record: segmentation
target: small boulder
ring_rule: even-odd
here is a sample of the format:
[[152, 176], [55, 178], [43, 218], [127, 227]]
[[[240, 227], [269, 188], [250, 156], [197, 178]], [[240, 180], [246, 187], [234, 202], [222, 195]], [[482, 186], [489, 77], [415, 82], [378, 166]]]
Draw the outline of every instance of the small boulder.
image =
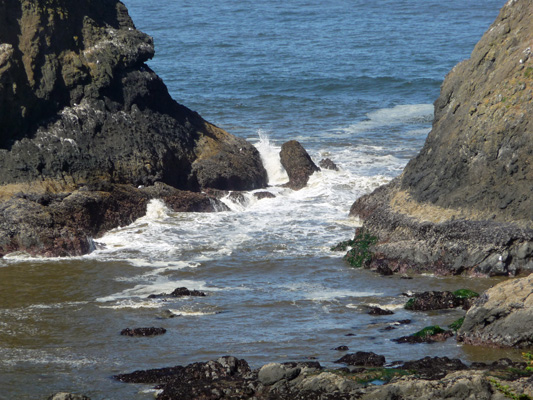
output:
[[297, 367], [291, 367], [290, 365], [286, 365], [277, 363], [270, 363], [265, 365], [259, 370], [258, 375], [258, 379], [263, 385], [268, 386], [272, 385], [282, 380], [286, 380], [289, 381], [297, 377], [300, 373], [301, 369]]
[[321, 168], [338, 171], [339, 169], [337, 165], [330, 159], [328, 158], [326, 158], [319, 161], [319, 165]]
[[267, 191], [260, 191], [262, 192], [258, 192], [254, 193], [254, 196], [259, 200], [267, 198], [273, 198], [277, 197], [272, 193]]
[[135, 329], [127, 328], [123, 330], [122, 330], [120, 334], [124, 336], [137, 336], [135, 337], [144, 336], [152, 336], [161, 335], [166, 333], [166, 329], [164, 328], [148, 327], [150, 328], [133, 328]]
[[288, 175], [290, 181], [285, 185], [294, 190], [299, 190], [306, 186], [310, 176], [315, 172], [320, 170], [320, 168], [316, 166], [307, 152], [298, 141], [293, 140], [283, 144], [280, 153], [280, 157], [281, 163]]
[[384, 356], [376, 354], [372, 352], [362, 352], [361, 351], [354, 353], [345, 355], [334, 363], [341, 363], [354, 366], [379, 367], [383, 366], [386, 360]]

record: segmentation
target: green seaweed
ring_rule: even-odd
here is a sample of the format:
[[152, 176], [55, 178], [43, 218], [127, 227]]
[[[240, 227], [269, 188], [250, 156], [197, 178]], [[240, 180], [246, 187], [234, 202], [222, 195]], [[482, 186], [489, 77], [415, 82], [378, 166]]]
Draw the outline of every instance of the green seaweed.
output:
[[496, 379], [492, 378], [488, 380], [492, 385], [506, 397], [515, 400], [531, 400], [531, 397], [525, 394], [517, 394], [513, 392], [511, 388], [507, 385], [504, 385], [499, 382]]
[[461, 299], [469, 299], [475, 297], [479, 297], [479, 295], [478, 293], [468, 289], [460, 289], [453, 292], [454, 296]]
[[430, 326], [426, 327], [419, 331], [411, 335], [411, 336], [423, 338], [427, 338], [427, 337], [446, 332], [446, 331], [437, 325], [433, 326]]
[[465, 317], [463, 317], [453, 322], [449, 325], [449, 328], [455, 332], [458, 331], [461, 327], [464, 321]]
[[409, 299], [404, 306], [405, 309], [412, 309], [415, 303], [416, 299], [416, 298], [412, 297], [414, 298]]
[[355, 237], [350, 243], [351, 249], [345, 254], [344, 259], [352, 266], [358, 268], [362, 267], [370, 261], [372, 257], [372, 253], [370, 250], [371, 246], [377, 243], [378, 239], [376, 236], [374, 236], [362, 229], [359, 229]]

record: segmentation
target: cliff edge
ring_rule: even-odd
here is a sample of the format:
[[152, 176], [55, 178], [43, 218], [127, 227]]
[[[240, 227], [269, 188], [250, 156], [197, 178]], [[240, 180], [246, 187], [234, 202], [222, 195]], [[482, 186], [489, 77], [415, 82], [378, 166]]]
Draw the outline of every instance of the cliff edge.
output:
[[458, 64], [446, 77], [435, 105], [435, 111], [432, 129], [421, 152], [409, 162], [401, 175], [390, 183], [359, 199], [353, 204], [350, 214], [362, 218], [365, 231], [378, 238], [371, 264], [385, 264], [397, 271], [412, 269], [456, 274], [466, 272], [494, 275], [513, 275], [519, 272], [533, 270], [533, 103], [533, 3], [528, 0], [510, 0], [505, 4], [496, 20], [475, 47], [469, 59]]
[[[117, 0], [0, 0], [0, 202], [0, 255], [10, 251], [25, 250], [36, 254], [59, 255], [88, 252], [91, 246], [64, 244], [75, 236], [80, 243], [107, 228], [126, 223], [139, 216], [140, 209], [152, 197], [173, 197], [172, 205], [180, 202], [181, 191], [198, 192], [206, 188], [229, 190], [249, 190], [267, 186], [267, 176], [258, 152], [251, 144], [207, 122], [200, 115], [172, 100], [163, 81], [144, 63], [155, 55], [152, 38], [136, 29], [124, 5]], [[76, 202], [86, 224], [81, 229], [60, 216]], [[37, 215], [43, 216], [35, 227], [36, 232], [22, 232], [20, 228]], [[74, 192], [79, 198], [69, 206], [63, 204]], [[48, 242], [59, 239], [64, 248], [58, 249]], [[206, 209], [203, 196], [202, 204], [184, 209]], [[132, 193], [139, 186], [152, 187], [148, 190]], [[111, 206], [121, 210], [105, 214]], [[109, 199], [121, 199], [120, 207]], [[187, 193], [185, 203], [194, 197]], [[107, 219], [112, 214], [117, 217], [114, 221]]]

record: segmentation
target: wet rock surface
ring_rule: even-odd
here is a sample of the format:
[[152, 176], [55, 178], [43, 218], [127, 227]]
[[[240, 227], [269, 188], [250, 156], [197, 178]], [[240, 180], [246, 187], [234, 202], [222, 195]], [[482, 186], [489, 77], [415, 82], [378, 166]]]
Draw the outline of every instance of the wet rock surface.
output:
[[464, 322], [458, 332], [458, 340], [467, 344], [504, 347], [531, 348], [533, 344], [533, 273], [527, 277], [503, 282], [488, 290], [480, 296], [466, 314]]
[[179, 287], [181, 288], [177, 288], [169, 294], [165, 293], [155, 294], [149, 295], [148, 298], [155, 298], [176, 297], [184, 297], [188, 296], [197, 297], [205, 297], [206, 293], [201, 291], [195, 290], [190, 290], [185, 287]]
[[458, 64], [446, 77], [435, 105], [435, 111], [432, 129], [421, 152], [409, 162], [401, 176], [370, 194], [357, 200], [352, 207], [350, 214], [364, 219], [364, 228], [380, 239], [373, 249], [373, 264], [379, 259], [396, 272], [429, 270], [439, 274], [458, 274], [465, 273], [514, 276], [520, 271], [533, 271], [533, 221], [530, 210], [533, 206], [533, 168], [529, 162], [533, 144], [530, 128], [533, 116], [533, 58], [530, 53], [533, 36], [533, 4], [526, 0], [507, 1], [496, 20], [476, 46], [469, 59]]
[[289, 181], [286, 185], [294, 190], [299, 190], [307, 185], [310, 176], [315, 172], [320, 170], [312, 160], [308, 153], [298, 141], [293, 140], [283, 144], [281, 148], [280, 155], [281, 163], [288, 175]]

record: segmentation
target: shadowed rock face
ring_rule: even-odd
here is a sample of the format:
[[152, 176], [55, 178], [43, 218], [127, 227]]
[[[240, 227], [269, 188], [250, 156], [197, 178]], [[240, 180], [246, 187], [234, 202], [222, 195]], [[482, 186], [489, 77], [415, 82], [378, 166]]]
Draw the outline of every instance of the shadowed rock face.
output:
[[365, 228], [381, 239], [375, 249], [377, 258], [390, 261], [393, 269], [429, 269], [447, 273], [459, 273], [466, 270], [489, 275], [514, 275], [518, 270], [532, 270], [533, 210], [533, 166], [531, 162], [533, 153], [533, 58], [531, 54], [533, 42], [533, 3], [527, 0], [511, 0], [503, 7], [499, 16], [474, 49], [471, 58], [457, 65], [446, 77], [435, 105], [433, 127], [420, 154], [410, 161], [401, 176], [389, 184], [358, 200], [352, 207], [351, 214], [360, 216], [364, 221]]
[[171, 99], [163, 82], [144, 63], [154, 55], [153, 41], [149, 36], [136, 30], [123, 4], [115, 0], [92, 1], [54, 0], [50, 1], [8, 0], [0, 3], [0, 149], [0, 184], [16, 183], [47, 179], [62, 181], [66, 186], [104, 179], [117, 183], [150, 184], [158, 180], [181, 189], [197, 190], [202, 187], [236, 190], [254, 189], [266, 185], [266, 174], [255, 147], [208, 123], [195, 113]]

